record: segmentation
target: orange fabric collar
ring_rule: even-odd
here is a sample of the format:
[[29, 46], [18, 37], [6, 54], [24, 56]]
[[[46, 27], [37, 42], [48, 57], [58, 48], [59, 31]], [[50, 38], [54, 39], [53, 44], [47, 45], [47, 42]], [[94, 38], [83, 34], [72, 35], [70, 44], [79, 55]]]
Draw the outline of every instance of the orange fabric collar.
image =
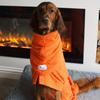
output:
[[[34, 66], [33, 69], [36, 73], [41, 74], [45, 74], [52, 71], [53, 70], [58, 67], [59, 64], [64, 60], [62, 50], [60, 35], [59, 35], [58, 31], [54, 31], [54, 32], [47, 34], [43, 36], [35, 33], [33, 31], [33, 38], [31, 51], [30, 60], [32, 66]], [[48, 70], [38, 70], [38, 66], [40, 65], [46, 65], [47, 69]]]
[[58, 37], [59, 34], [57, 30], [55, 31], [50, 33], [43, 36], [33, 32], [33, 39], [32, 44], [34, 41], [35, 44], [41, 47], [52, 45], [56, 40], [57, 42], [57, 40], [59, 36]]

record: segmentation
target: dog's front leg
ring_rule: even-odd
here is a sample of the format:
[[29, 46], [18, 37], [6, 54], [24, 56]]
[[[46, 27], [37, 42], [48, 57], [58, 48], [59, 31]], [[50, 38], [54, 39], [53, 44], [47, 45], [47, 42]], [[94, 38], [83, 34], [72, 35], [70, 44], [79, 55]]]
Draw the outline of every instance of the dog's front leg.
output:
[[34, 100], [41, 100], [41, 97], [38, 92], [38, 88], [37, 85], [34, 85], [35, 89], [34, 87]]
[[41, 96], [35, 91], [37, 93], [34, 93], [34, 100], [41, 100]]
[[61, 91], [56, 91], [55, 98], [55, 100], [61, 100], [61, 95], [62, 95]]
[[35, 100], [41, 100], [41, 98], [39, 94], [37, 94]]

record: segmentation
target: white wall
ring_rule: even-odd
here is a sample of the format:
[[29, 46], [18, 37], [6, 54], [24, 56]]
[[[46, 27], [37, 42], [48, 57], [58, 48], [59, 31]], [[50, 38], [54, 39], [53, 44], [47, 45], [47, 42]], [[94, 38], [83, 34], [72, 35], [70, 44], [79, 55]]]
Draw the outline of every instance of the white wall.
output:
[[[97, 38], [98, 26], [98, 21], [100, 6], [100, 0], [58, 0], [60, 1], [56, 0], [49, 0], [52, 2], [58, 7], [71, 8], [82, 8], [86, 9], [85, 18], [85, 35], [84, 52], [84, 64], [67, 63], [66, 64], [67, 68], [70, 69], [78, 70], [83, 71], [96, 72], [100, 72], [100, 65], [95, 63], [96, 57]], [[29, 59], [23, 59], [8, 57], [1, 57], [0, 55], [0, 68], [1, 72], [4, 71], [5, 71], [9, 70], [9, 74], [11, 72], [16, 72], [14, 73], [18, 72], [17, 74], [21, 72], [25, 66], [25, 65], [30, 64], [30, 63]], [[42, 0], [0, 0], [0, 5], [4, 5], [27, 6], [36, 6], [40, 3], [44, 1]]]

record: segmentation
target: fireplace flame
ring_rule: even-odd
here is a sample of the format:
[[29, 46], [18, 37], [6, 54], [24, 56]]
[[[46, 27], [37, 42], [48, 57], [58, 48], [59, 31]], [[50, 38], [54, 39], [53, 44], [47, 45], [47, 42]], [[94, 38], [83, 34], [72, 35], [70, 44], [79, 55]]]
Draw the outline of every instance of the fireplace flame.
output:
[[69, 45], [71, 44], [67, 43], [67, 49], [69, 49]]
[[[15, 34], [17, 35], [13, 34], [13, 36], [11, 32], [10, 31], [8, 36], [4, 36], [1, 30], [0, 31], [0, 46], [5, 46], [18, 48], [22, 48], [31, 49], [31, 41], [32, 43], [31, 39], [27, 38], [30, 36], [25, 37], [24, 32], [21, 37], [20, 35], [19, 37], [19, 33]], [[71, 40], [72, 39], [68, 38], [65, 40], [63, 37], [62, 40], [62, 48], [64, 52], [71, 52]]]
[[71, 39], [70, 38], [66, 38], [66, 41], [63, 37], [62, 40], [62, 48], [64, 52], [71, 52]]
[[30, 49], [31, 47], [31, 41], [28, 37], [30, 36], [25, 37], [24, 32], [20, 38], [19, 33], [15, 34], [17, 35], [13, 34], [13, 36], [11, 32], [10, 31], [8, 36], [4, 36], [1, 30], [0, 31], [0, 46], [6, 46], [18, 48], [18, 47], [21, 48], [25, 48]]

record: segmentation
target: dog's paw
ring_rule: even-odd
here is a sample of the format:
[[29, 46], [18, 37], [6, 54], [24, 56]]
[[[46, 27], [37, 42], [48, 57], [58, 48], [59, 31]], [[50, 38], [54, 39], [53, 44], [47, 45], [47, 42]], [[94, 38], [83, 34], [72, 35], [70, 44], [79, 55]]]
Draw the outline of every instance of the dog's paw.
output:
[[74, 83], [77, 84], [79, 88], [82, 87], [87, 84], [91, 82], [93, 80], [89, 78], [83, 78], [81, 79], [75, 80]]
[[100, 77], [96, 77], [93, 82], [94, 82], [96, 88], [100, 88]]

